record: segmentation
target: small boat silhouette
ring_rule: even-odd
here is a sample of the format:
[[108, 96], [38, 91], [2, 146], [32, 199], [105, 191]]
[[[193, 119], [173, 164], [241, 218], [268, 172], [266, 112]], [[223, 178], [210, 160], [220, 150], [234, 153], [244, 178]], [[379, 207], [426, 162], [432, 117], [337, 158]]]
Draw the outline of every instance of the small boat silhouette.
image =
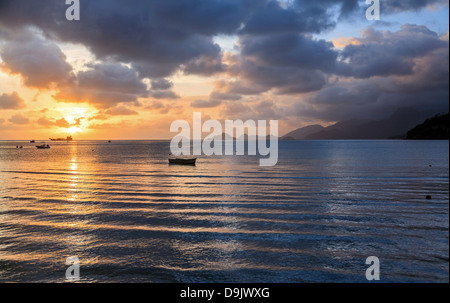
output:
[[48, 138], [52, 141], [73, 141], [73, 138], [71, 136], [67, 136], [67, 138], [63, 139], [65, 138], [55, 138], [57, 139], [53, 138]]
[[48, 149], [52, 148], [48, 145], [42, 144], [44, 145], [36, 146], [36, 148], [41, 149]]
[[196, 158], [194, 159], [186, 159], [177, 158], [173, 159], [169, 159], [169, 164], [186, 165], [196, 165]]

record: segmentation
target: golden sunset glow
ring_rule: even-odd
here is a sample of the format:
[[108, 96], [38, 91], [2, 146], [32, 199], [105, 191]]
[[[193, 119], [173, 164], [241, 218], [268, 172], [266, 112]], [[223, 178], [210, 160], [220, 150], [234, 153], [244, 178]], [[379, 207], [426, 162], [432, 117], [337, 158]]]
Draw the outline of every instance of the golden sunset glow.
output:
[[[348, 283], [448, 283], [449, 177], [449, 0], [95, 0], [0, 0], [0, 284], [144, 283], [147, 301], [184, 302], [288, 302], [305, 297], [303, 284]], [[83, 301], [83, 293], [67, 293], [66, 297], [78, 295]], [[328, 292], [336, 302], [336, 290]], [[344, 289], [346, 296], [360, 298]], [[124, 296], [138, 297], [134, 290]], [[322, 297], [315, 289], [312, 297]]]
[[73, 126], [73, 127], [68, 128], [67, 131], [72, 135], [76, 133], [82, 132], [82, 129], [78, 127]]
[[[19, 30], [10, 25], [7, 18], [0, 19], [0, 138], [5, 140], [73, 136], [75, 140], [116, 139], [171, 139], [170, 124], [178, 119], [191, 121], [193, 112], [201, 112], [205, 119], [278, 120], [280, 136], [299, 128], [312, 125], [329, 126], [341, 121], [357, 119], [373, 120], [386, 119], [402, 108], [411, 106], [428, 115], [448, 111], [448, 69], [442, 68], [448, 60], [448, 21], [430, 25], [426, 20], [445, 20], [448, 16], [448, 4], [421, 7], [424, 16], [411, 23], [412, 13], [397, 19], [397, 15], [385, 14], [383, 27], [364, 19], [354, 22], [343, 18], [335, 25], [305, 21], [303, 25], [290, 24], [294, 29], [288, 30], [276, 22], [287, 16], [299, 15], [299, 20], [306, 18], [293, 1], [274, 1], [274, 19], [261, 18], [265, 13], [257, 11], [251, 13], [256, 19], [245, 18], [234, 25], [225, 22], [205, 25], [200, 17], [194, 27], [177, 24], [158, 19], [158, 24], [141, 24], [138, 19], [129, 19], [136, 34], [130, 33], [113, 39], [112, 27], [94, 17], [61, 26], [53, 25], [34, 24], [23, 15], [16, 18], [28, 25]], [[325, 20], [332, 14], [339, 14], [339, 4], [333, 11], [322, 8], [311, 13], [314, 20]], [[119, 17], [122, 11], [115, 4], [106, 10]], [[403, 47], [409, 43], [421, 51], [412, 52]], [[150, 38], [149, 33], [160, 33], [157, 39]], [[295, 28], [310, 24], [317, 28]], [[90, 34], [72, 37], [73, 32]], [[221, 16], [231, 21], [237, 16]], [[314, 19], [314, 14], [327, 13]], [[442, 79], [431, 83], [431, 78]], [[271, 21], [274, 30], [269, 30]], [[139, 37], [139, 43], [132, 37]]]

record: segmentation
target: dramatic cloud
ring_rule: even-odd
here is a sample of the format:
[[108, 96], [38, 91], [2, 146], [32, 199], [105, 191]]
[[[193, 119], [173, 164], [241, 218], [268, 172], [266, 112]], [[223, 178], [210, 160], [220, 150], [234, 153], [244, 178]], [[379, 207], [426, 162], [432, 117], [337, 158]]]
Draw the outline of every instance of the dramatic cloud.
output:
[[278, 1], [269, 1], [263, 6], [252, 14], [251, 18], [246, 22], [245, 26], [241, 32], [247, 34], [256, 34], [261, 35], [283, 33], [318, 33], [324, 30], [330, 29], [335, 26], [335, 21], [331, 12], [329, 12], [337, 6], [340, 6], [342, 14], [346, 14], [350, 11], [357, 8], [357, 1], [353, 0], [347, 1], [296, 1], [293, 6], [283, 8]]
[[220, 53], [215, 57], [202, 56], [196, 59], [191, 60], [184, 65], [183, 70], [185, 74], [194, 74], [198, 75], [209, 76], [226, 71], [227, 67], [222, 61], [222, 57]]
[[215, 100], [219, 100], [234, 101], [241, 100], [242, 98], [243, 97], [238, 94], [233, 94], [216, 92], [212, 92], [210, 96], [211, 99]]
[[20, 109], [25, 107], [25, 104], [23, 99], [19, 96], [17, 92], [13, 92], [12, 94], [4, 94], [0, 95], [0, 109], [10, 110], [13, 109]]
[[[301, 0], [294, 1], [291, 6], [282, 7], [278, 1], [258, 0], [239, 0], [139, 1], [130, 6], [123, 0], [109, 0], [85, 1], [82, 6], [83, 22], [61, 22], [65, 5], [60, 1], [50, 1], [44, 6], [38, 3], [30, 3], [22, 4], [23, 0], [0, 1], [0, 22], [10, 26], [19, 26], [23, 24], [33, 24], [49, 35], [56, 36], [60, 40], [84, 44], [100, 58], [111, 57], [123, 62], [132, 63], [140, 72], [142, 77], [168, 76], [182, 65], [187, 73], [207, 75], [223, 71], [225, 67], [221, 61], [221, 51], [219, 46], [213, 42], [213, 37], [220, 34], [248, 34], [241, 41], [244, 55], [255, 55], [269, 63], [279, 64], [312, 65], [323, 60], [322, 68], [331, 63], [336, 55], [325, 41], [314, 41], [297, 34], [302, 33], [317, 33], [335, 26], [334, 18], [335, 12], [339, 12], [338, 16], [345, 16], [360, 9], [358, 0], [327, 0], [316, 2]], [[403, 11], [414, 10], [445, 2], [437, 0], [421, 1], [390, 1], [383, 3], [388, 11]], [[273, 34], [284, 34], [279, 37]], [[134, 47], [123, 47], [131, 44]]]
[[110, 0], [84, 1], [80, 11], [84, 22], [66, 22], [63, 12], [66, 8], [64, 1], [50, 0], [45, 4], [20, 0], [16, 1], [0, 1], [0, 22], [10, 27], [17, 27], [25, 25], [33, 25], [43, 30], [46, 34], [67, 42], [80, 43], [87, 46], [99, 59], [110, 57], [122, 62], [130, 63], [137, 67], [143, 77], [164, 77], [170, 75], [183, 64], [195, 63], [198, 58], [197, 66], [203, 62], [215, 61], [220, 58], [220, 47], [212, 41], [216, 34], [234, 34], [242, 24], [265, 0], [218, 0], [158, 1], [134, 1], [132, 5], [126, 0]]
[[[133, 1], [132, 5], [126, 0], [85, 0], [81, 6], [82, 22], [67, 22], [63, 13], [67, 7], [64, 1], [56, 0], [47, 0], [44, 6], [38, 1], [14, 0], [0, 0], [0, 23], [10, 28], [14, 28], [32, 25], [40, 29], [48, 36], [67, 42], [79, 43], [88, 47], [99, 59], [112, 58], [125, 63], [130, 63], [140, 72], [141, 76], [154, 78], [168, 76], [181, 67], [188, 73], [195, 73], [206, 75], [223, 71], [224, 66], [221, 62], [221, 49], [212, 39], [218, 35], [235, 35], [248, 34], [262, 36], [277, 34], [302, 34], [317, 33], [334, 28], [338, 19], [349, 17], [354, 12], [361, 10], [360, 0], [326, 0], [318, 1], [296, 0], [287, 6], [273, 0], [235, 0]], [[432, 5], [446, 3], [442, 0], [419, 0], [415, 1], [383, 1], [387, 13], [392, 12], [416, 10]]]
[[427, 7], [433, 7], [439, 5], [443, 5], [448, 4], [448, 0], [411, 0], [407, 1], [399, 0], [392, 0], [388, 1], [382, 3], [387, 13], [391, 13], [407, 11], [417, 11]]
[[74, 84], [69, 86], [61, 87], [59, 92], [54, 97], [61, 102], [87, 102], [95, 105], [100, 108], [108, 108], [116, 106], [118, 103], [129, 102], [137, 102], [140, 97], [148, 97], [149, 93], [147, 86], [139, 76], [137, 71], [124, 65], [115, 63], [102, 63], [89, 66], [90, 70], [79, 72], [76, 76], [76, 80]]
[[267, 35], [262, 37], [246, 36], [241, 37], [240, 42], [242, 56], [253, 58], [258, 63], [268, 65], [295, 67], [306, 69], [318, 69], [328, 71], [332, 69], [339, 54], [333, 49], [334, 47], [332, 43], [321, 40], [314, 40], [298, 34], [283, 34], [279, 35]]
[[[95, 106], [99, 114], [92, 119], [118, 119], [122, 116], [135, 115], [144, 110], [165, 114], [195, 109], [207, 109], [225, 116], [240, 115], [247, 118], [302, 119], [318, 119], [329, 122], [367, 115], [385, 115], [403, 107], [414, 107], [426, 111], [443, 111], [448, 108], [449, 75], [448, 32], [440, 37], [434, 30], [439, 26], [407, 24], [397, 30], [389, 19], [384, 23], [365, 23], [366, 2], [359, 0], [284, 0], [196, 0], [168, 1], [82, 0], [80, 22], [68, 22], [65, 18], [66, 3], [60, 0], [33, 1], [23, 0], [0, 0], [0, 62], [2, 71], [12, 75], [19, 75], [28, 88], [50, 91], [57, 102], [86, 103]], [[449, 4], [443, 0], [382, 1], [382, 13], [385, 17], [402, 12], [413, 12]], [[25, 104], [17, 93], [0, 95], [0, 109], [21, 109]], [[38, 117], [31, 117], [41, 126], [76, 126], [72, 120]], [[349, 24], [359, 28], [366, 27], [357, 38], [346, 32]], [[338, 30], [345, 32], [346, 38], [329, 37], [340, 22], [346, 23]], [[15, 115], [8, 121], [15, 124], [28, 123], [26, 116]], [[73, 60], [78, 47], [82, 48], [90, 59]], [[8, 92], [16, 90], [23, 96], [22, 90], [8, 87]], [[423, 20], [417, 17], [411, 23]]]
[[394, 32], [387, 31], [385, 32], [376, 31], [371, 27], [362, 32], [362, 39], [355, 39], [359, 43], [346, 46], [341, 54], [342, 60], [349, 63], [341, 66], [343, 74], [360, 78], [368, 78], [374, 76], [405, 75], [414, 73], [414, 68], [416, 64], [415, 59], [422, 57], [437, 49], [448, 48], [448, 43], [440, 39], [437, 33], [431, 31], [424, 26], [410, 25], [404, 25], [400, 31]]
[[152, 90], [168, 90], [172, 88], [173, 87], [173, 83], [171, 81], [164, 79], [156, 79], [151, 81]]
[[240, 71], [237, 74], [239, 81], [224, 81], [216, 83], [216, 91], [223, 94], [244, 95], [257, 95], [274, 89], [276, 94], [294, 94], [303, 93], [320, 90], [327, 82], [327, 77], [325, 73], [315, 69], [306, 69], [293, 66], [270, 64], [266, 64], [252, 58], [247, 58], [243, 57], [232, 69]]
[[[416, 108], [431, 115], [440, 112], [448, 112], [449, 104], [449, 46], [448, 41], [442, 40], [434, 33], [423, 27], [407, 25], [397, 32], [382, 32], [369, 29], [365, 32], [370, 34], [361, 39], [361, 45], [356, 46], [357, 50], [363, 58], [364, 49], [369, 55], [366, 60], [359, 60], [348, 65], [352, 70], [352, 74], [361, 78], [357, 80], [344, 78], [336, 82], [330, 83], [317, 93], [312, 94], [295, 105], [292, 111], [300, 115], [330, 121], [335, 121], [349, 119], [383, 117], [399, 108], [406, 107]], [[396, 65], [402, 63], [409, 68], [401, 69], [392, 69], [386, 62], [390, 60], [394, 60]], [[369, 42], [374, 51], [370, 53], [370, 47], [363, 46]], [[383, 44], [390, 52], [383, 51]], [[379, 59], [373, 61], [373, 56]], [[351, 45], [353, 51], [355, 46]], [[397, 62], [393, 59], [397, 57]], [[376, 66], [377, 61], [380, 65]]]
[[163, 91], [159, 90], [160, 91], [155, 91], [151, 92], [151, 96], [156, 99], [178, 99], [179, 97], [177, 94], [172, 91], [168, 90]]
[[25, 31], [19, 33], [16, 37], [3, 43], [0, 48], [0, 56], [3, 61], [1, 67], [8, 72], [14, 74], [20, 74], [23, 78], [25, 85], [38, 88], [48, 88], [54, 84], [60, 84], [69, 82], [72, 78], [72, 67], [66, 61], [66, 57], [59, 47], [55, 43], [49, 42], [39, 37], [37, 34], [30, 31]]

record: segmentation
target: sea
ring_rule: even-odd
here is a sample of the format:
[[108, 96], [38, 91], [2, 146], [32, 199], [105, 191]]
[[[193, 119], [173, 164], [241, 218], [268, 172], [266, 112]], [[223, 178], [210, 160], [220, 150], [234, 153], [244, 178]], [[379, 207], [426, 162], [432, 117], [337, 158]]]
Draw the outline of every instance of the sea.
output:
[[[380, 282], [449, 282], [449, 141], [402, 141], [280, 141], [279, 146], [279, 161], [275, 167], [259, 167], [259, 156], [199, 156], [196, 166], [169, 165], [170, 141], [90, 141], [50, 142], [0, 141], [0, 282], [67, 282], [68, 257], [79, 258], [80, 282], [210, 283], [367, 283], [368, 257], [376, 257], [379, 261]], [[42, 142], [51, 145], [51, 149], [36, 149]]]

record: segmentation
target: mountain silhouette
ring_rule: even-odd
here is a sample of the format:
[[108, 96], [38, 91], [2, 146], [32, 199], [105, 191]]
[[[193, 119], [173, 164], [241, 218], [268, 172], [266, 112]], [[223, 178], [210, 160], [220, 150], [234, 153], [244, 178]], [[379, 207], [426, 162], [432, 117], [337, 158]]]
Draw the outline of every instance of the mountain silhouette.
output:
[[308, 136], [321, 131], [325, 128], [324, 127], [320, 125], [311, 125], [309, 126], [300, 128], [289, 133], [282, 137], [282, 140], [304, 140]]
[[428, 119], [423, 123], [417, 126], [411, 130], [407, 133], [407, 139], [414, 140], [449, 140], [449, 115], [448, 113], [444, 115], [438, 115], [432, 118]]
[[[392, 114], [389, 118], [380, 120], [355, 119], [342, 121], [328, 127], [324, 128], [318, 125], [314, 125], [298, 129], [283, 136], [283, 139], [308, 140], [351, 140], [405, 138], [407, 132], [430, 116], [430, 112], [425, 112], [410, 108], [401, 108]], [[312, 130], [319, 130], [315, 132]]]

